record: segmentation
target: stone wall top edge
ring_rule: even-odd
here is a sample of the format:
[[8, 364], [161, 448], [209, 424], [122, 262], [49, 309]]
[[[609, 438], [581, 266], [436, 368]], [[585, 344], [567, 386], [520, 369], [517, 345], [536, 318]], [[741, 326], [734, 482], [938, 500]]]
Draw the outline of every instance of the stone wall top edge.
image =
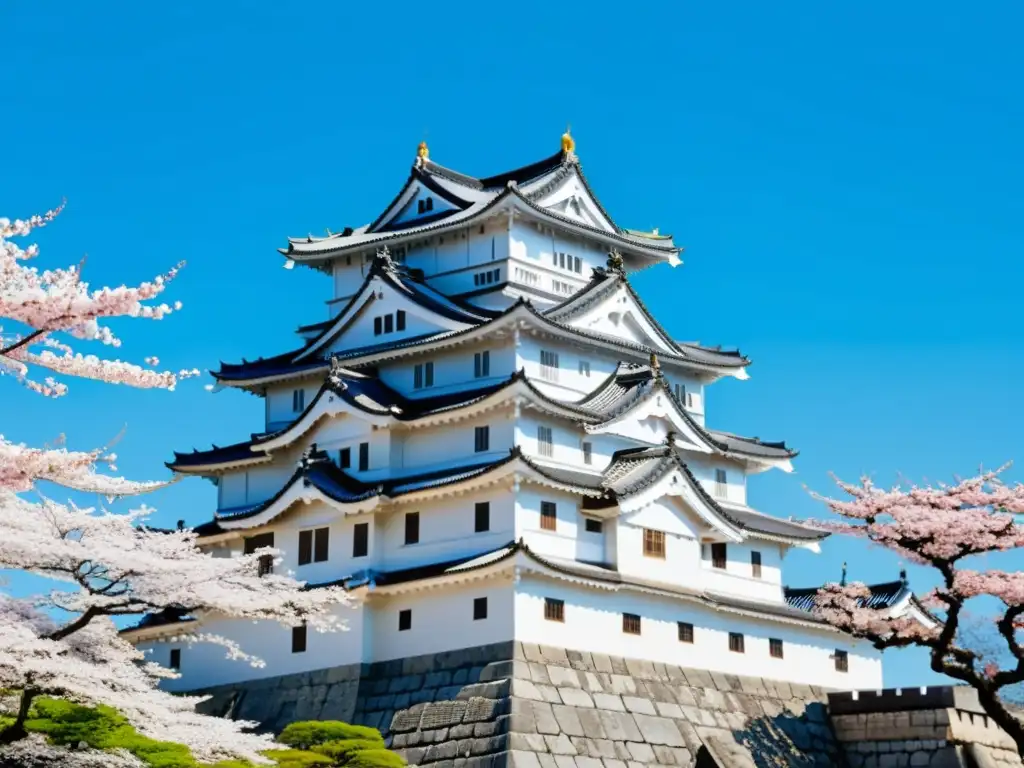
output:
[[876, 690], [861, 690], [834, 692], [827, 694], [830, 711], [835, 715], [846, 714], [953, 708], [975, 712], [982, 712], [975, 690], [967, 686], [929, 686], [931, 687], [895, 688]]

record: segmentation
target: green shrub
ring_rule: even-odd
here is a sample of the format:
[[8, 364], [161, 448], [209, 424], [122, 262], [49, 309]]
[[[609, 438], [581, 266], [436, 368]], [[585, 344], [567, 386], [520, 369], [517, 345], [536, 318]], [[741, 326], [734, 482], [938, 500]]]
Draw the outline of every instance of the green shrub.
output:
[[348, 763], [337, 763], [348, 768], [403, 768], [407, 764], [399, 755], [383, 748], [364, 750], [356, 753]]
[[379, 731], [371, 727], [354, 725], [338, 721], [303, 721], [290, 724], [282, 732], [277, 740], [282, 744], [307, 748], [328, 742], [353, 740], [375, 743], [379, 748], [383, 748], [383, 739]]
[[366, 740], [358, 739], [336, 740], [310, 746], [309, 750], [327, 756], [340, 765], [346, 765], [358, 752], [369, 750], [378, 750], [383, 748], [383, 740], [379, 738], [375, 740]]

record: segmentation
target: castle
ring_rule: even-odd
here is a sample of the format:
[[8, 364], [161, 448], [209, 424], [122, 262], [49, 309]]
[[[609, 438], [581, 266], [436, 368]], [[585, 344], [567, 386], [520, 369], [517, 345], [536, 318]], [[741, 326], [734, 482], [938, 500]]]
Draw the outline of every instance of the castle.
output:
[[[746, 379], [749, 360], [738, 352], [674, 339], [650, 312], [628, 280], [637, 269], [678, 267], [681, 250], [668, 235], [624, 229], [603, 209], [582, 170], [568, 132], [558, 153], [531, 165], [480, 179], [434, 163], [422, 143], [405, 185], [371, 224], [321, 237], [294, 238], [282, 252], [292, 264], [320, 270], [333, 280], [327, 320], [298, 328], [301, 344], [290, 352], [219, 368], [216, 387], [245, 390], [265, 399], [265, 422], [256, 434], [233, 445], [175, 455], [171, 470], [212, 480], [218, 490], [214, 519], [196, 527], [202, 548], [225, 558], [271, 545], [284, 553], [260, 567], [288, 570], [310, 585], [344, 584], [353, 603], [338, 609], [349, 631], [325, 634], [201, 615], [156, 615], [124, 633], [158, 662], [181, 671], [170, 690], [259, 690], [287, 680], [322, 680], [315, 714], [322, 714], [332, 686], [415, 666], [421, 679], [465, 660], [479, 686], [489, 684], [479, 671], [491, 663], [519, 663], [511, 648], [557, 648], [583, 659], [623, 659], [656, 670], [684, 668], [727, 679], [748, 678], [819, 689], [882, 688], [880, 651], [827, 625], [811, 612], [816, 585], [787, 589], [782, 572], [786, 555], [796, 548], [817, 552], [825, 533], [753, 508], [747, 503], [747, 479], [763, 471], [789, 471], [796, 452], [782, 444], [721, 432], [708, 425], [709, 388], [724, 377]], [[931, 622], [902, 579], [872, 586], [872, 605]], [[263, 669], [225, 661], [220, 647], [181, 642], [187, 634], [208, 630], [231, 638], [267, 662]], [[415, 689], [379, 707], [378, 727], [393, 731], [400, 705], [417, 706]], [[371, 687], [347, 694], [343, 714], [368, 721]], [[420, 704], [454, 693], [448, 685], [432, 685]], [[597, 692], [576, 689], [593, 704]]]

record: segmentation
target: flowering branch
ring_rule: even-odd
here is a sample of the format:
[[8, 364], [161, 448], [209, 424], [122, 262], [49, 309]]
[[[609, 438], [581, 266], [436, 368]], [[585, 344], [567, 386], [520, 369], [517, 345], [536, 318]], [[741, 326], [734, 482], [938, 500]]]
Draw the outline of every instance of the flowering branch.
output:
[[[1015, 741], [1024, 758], [1024, 723], [1004, 705], [1003, 688], [1024, 682], [1024, 644], [1019, 633], [1024, 627], [1024, 573], [993, 570], [980, 571], [959, 567], [969, 557], [1024, 548], [1024, 528], [1015, 517], [1024, 512], [1024, 485], [1007, 486], [998, 479], [1004, 468], [949, 485], [920, 488], [881, 490], [866, 478], [858, 485], [835, 481], [853, 500], [837, 500], [813, 494], [844, 520], [817, 524], [834, 532], [861, 537], [894, 551], [910, 561], [936, 569], [942, 583], [921, 601], [938, 614], [937, 620], [928, 624], [867, 606], [870, 594], [864, 584], [827, 585], [816, 595], [817, 612], [830, 624], [872, 642], [878, 648], [917, 646], [930, 649], [932, 669], [975, 687], [983, 708]], [[966, 603], [977, 596], [998, 599], [1005, 608], [994, 624], [1013, 663], [1004, 668], [966, 641], [963, 624]]]

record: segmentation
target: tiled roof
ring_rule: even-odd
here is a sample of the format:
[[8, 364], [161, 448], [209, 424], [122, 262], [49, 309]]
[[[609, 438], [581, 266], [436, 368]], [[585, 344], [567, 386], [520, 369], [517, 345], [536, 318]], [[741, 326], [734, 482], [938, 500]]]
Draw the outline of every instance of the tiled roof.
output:
[[[871, 596], [861, 601], [861, 606], [872, 609], [893, 608], [912, 594], [908, 584], [904, 578], [896, 581], [888, 582], [867, 586]], [[821, 587], [799, 588], [785, 587], [784, 592], [787, 603], [795, 608], [806, 611], [812, 611], [815, 606], [815, 597]]]

